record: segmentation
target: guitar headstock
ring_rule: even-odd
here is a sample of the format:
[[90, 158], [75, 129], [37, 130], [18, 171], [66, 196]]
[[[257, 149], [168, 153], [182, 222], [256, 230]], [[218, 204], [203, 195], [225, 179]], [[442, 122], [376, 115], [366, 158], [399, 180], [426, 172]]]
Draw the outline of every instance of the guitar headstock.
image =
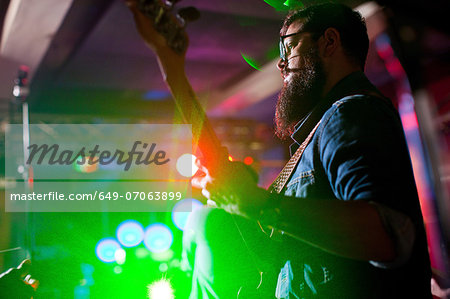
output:
[[188, 46], [188, 38], [185, 32], [185, 28], [188, 22], [196, 20], [200, 17], [198, 10], [193, 7], [182, 8], [175, 14], [174, 7], [179, 0], [137, 0], [137, 7], [153, 24], [154, 29], [165, 39], [168, 46], [176, 53], [180, 55], [184, 53]]

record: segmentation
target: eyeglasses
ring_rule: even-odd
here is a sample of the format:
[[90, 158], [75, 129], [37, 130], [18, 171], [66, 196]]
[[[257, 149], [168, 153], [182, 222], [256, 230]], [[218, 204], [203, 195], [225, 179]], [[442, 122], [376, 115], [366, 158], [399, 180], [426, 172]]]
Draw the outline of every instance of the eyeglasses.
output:
[[304, 33], [309, 32], [301, 30], [297, 32], [291, 34], [285, 35], [280, 36], [279, 49], [280, 47], [280, 56], [281, 60], [286, 61], [287, 57], [290, 53], [291, 47], [292, 46], [288, 45], [289, 49], [288, 50], [284, 43], [284, 39], [289, 37]]

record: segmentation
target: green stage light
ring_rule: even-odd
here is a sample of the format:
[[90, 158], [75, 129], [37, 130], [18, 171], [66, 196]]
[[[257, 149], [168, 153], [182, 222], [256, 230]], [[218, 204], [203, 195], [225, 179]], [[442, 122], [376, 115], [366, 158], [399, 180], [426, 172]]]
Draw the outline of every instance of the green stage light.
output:
[[260, 71], [260, 67], [257, 62], [248, 56], [244, 55], [241, 51], [241, 55], [244, 60], [252, 67], [257, 70]]
[[117, 238], [122, 245], [126, 247], [131, 247], [136, 246], [141, 243], [144, 237], [144, 230], [142, 225], [138, 221], [132, 220], [126, 220], [119, 225], [116, 232]]
[[121, 250], [121, 246], [120, 245], [115, 239], [111, 238], [106, 238], [99, 241], [96, 246], [96, 254], [99, 259], [104, 262], [111, 263], [109, 262], [113, 262], [116, 260], [115, 255], [115, 254], [117, 250]]
[[149, 226], [146, 230], [144, 236], [144, 244], [151, 252], [155, 253], [159, 253], [163, 252], [167, 250], [171, 247], [173, 240], [173, 235], [171, 230], [165, 225], [161, 223], [156, 223]]
[[122, 272], [122, 267], [117, 265], [118, 266], [115, 266], [113, 270], [115, 274], [121, 274]]

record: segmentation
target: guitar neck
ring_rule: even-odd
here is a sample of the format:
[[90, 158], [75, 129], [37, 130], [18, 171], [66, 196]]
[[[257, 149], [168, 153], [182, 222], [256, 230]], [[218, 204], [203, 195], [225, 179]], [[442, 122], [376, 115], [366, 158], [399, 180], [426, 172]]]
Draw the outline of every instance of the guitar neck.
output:
[[199, 13], [195, 8], [191, 7], [180, 9], [177, 16], [174, 15], [174, 4], [178, 1], [174, 0], [167, 1], [159, 0], [130, 0], [128, 5], [133, 12], [138, 31], [145, 41], [156, 54], [162, 75], [171, 92], [177, 107], [184, 119], [185, 123], [192, 124], [194, 154], [199, 147], [203, 157], [203, 163], [208, 166], [208, 170], [214, 169], [226, 159], [228, 155], [215, 134], [205, 113], [198, 101], [192, 88], [184, 72], [185, 52], [188, 45], [188, 38], [184, 30], [187, 21], [192, 21], [199, 17]]
[[198, 101], [196, 96], [184, 72], [184, 60], [180, 58], [180, 60], [168, 59], [164, 59], [164, 53], [158, 53], [158, 60], [163, 77], [171, 92], [176, 104], [177, 108], [181, 113], [186, 124], [192, 124], [193, 141], [194, 147], [193, 149], [196, 153], [196, 146], [200, 149], [205, 163], [210, 168], [214, 169], [216, 165], [228, 156], [226, 149], [222, 146], [209, 121], [204, 110]]

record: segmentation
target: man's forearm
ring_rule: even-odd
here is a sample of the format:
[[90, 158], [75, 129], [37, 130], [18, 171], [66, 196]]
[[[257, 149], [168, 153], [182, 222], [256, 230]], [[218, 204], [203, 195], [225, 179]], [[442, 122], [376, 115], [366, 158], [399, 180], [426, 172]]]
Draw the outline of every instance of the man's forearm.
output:
[[[375, 207], [367, 202], [363, 201], [355, 201], [349, 202], [334, 200], [315, 200], [290, 197], [285, 197], [280, 200], [281, 196], [277, 196], [280, 201], [277, 208], [271, 207], [267, 210], [262, 209], [262, 223], [281, 231], [291, 236], [330, 253], [349, 258], [359, 260], [387, 262], [395, 259], [396, 255], [394, 243], [388, 234]], [[274, 218], [273, 213], [278, 214]]]

